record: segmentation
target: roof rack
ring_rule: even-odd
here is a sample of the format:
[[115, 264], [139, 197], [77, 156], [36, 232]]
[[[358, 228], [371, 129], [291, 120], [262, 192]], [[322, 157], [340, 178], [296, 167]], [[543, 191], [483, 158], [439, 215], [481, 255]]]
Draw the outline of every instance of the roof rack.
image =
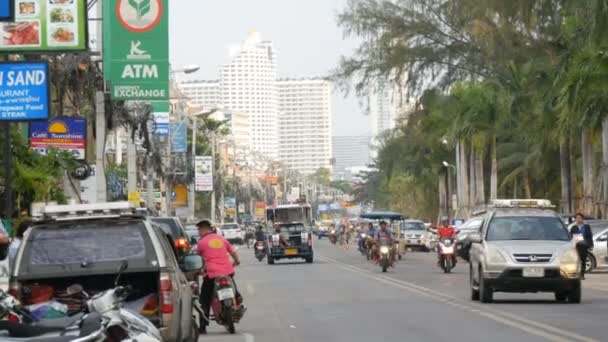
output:
[[496, 199], [491, 201], [489, 206], [496, 208], [536, 208], [551, 209], [555, 207], [550, 200], [544, 199]]
[[137, 214], [135, 206], [129, 202], [106, 202], [108, 203], [88, 204], [51, 205], [49, 205], [43, 208], [38, 214], [38, 218], [42, 220], [67, 220], [99, 218], [117, 217], [124, 216], [132, 216]]

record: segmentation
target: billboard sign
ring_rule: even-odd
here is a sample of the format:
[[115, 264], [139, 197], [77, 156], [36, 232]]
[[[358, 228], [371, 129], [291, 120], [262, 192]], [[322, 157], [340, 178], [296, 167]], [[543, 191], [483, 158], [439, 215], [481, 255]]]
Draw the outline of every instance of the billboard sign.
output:
[[116, 100], [169, 100], [169, 44], [168, 21], [168, 0], [104, 0], [103, 4], [104, 8], [104, 43], [112, 49], [104, 49], [104, 78], [110, 81], [111, 91], [111, 97]]
[[176, 122], [169, 124], [170, 131], [171, 147], [172, 152], [177, 153], [187, 153], [187, 127], [186, 122]]
[[155, 123], [155, 132], [154, 130], [155, 135], [164, 137], [169, 136], [169, 106], [168, 102], [164, 101], [156, 101], [152, 103], [154, 123]]
[[225, 197], [224, 201], [225, 215], [230, 216], [236, 216], [237, 207], [236, 204], [236, 198], [234, 197]]
[[14, 7], [14, 1], [12, 0], [0, 0], [0, 21], [12, 21], [14, 12], [13, 5]]
[[213, 191], [213, 170], [212, 172], [213, 161], [211, 156], [196, 156], [194, 161], [195, 173], [195, 191]]
[[265, 202], [263, 201], [256, 201], [255, 209], [255, 213], [256, 219], [260, 220], [264, 220], [265, 216]]
[[75, 118], [65, 117], [63, 118], [57, 118], [47, 121], [35, 121], [30, 123], [29, 137], [30, 141], [30, 145], [32, 149], [40, 154], [44, 155], [50, 147], [60, 150], [67, 151], [73, 154], [76, 159], [85, 160], [86, 144], [86, 119], [82, 118]]
[[[15, 2], [14, 15], [14, 22], [0, 23], [0, 53], [53, 52], [84, 51], [88, 49], [88, 33], [87, 0], [81, 0], [20, 0]], [[6, 0], [0, 0], [3, 4]]]
[[49, 82], [49, 77], [48, 64], [45, 62], [0, 62], [0, 121], [19, 121], [43, 119], [48, 118], [50, 109]]

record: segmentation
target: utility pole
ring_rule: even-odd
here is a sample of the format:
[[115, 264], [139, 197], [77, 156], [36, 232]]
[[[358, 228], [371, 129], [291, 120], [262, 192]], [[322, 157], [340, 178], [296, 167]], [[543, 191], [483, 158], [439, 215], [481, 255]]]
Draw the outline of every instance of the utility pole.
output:
[[[211, 144], [212, 166], [212, 174], [214, 181], [213, 183], [215, 183], [215, 177], [217, 177], [216, 166], [216, 136], [214, 131], [212, 134], [211, 132]], [[216, 202], [215, 197], [215, 186], [213, 186], [212, 189], [211, 193], [210, 206], [210, 215], [209, 215], [211, 222], [215, 222], [215, 206]]]
[[4, 139], [4, 161], [5, 183], [5, 196], [4, 200], [5, 212], [5, 219], [9, 221], [12, 216], [13, 212], [13, 208], [12, 191], [13, 193], [12, 184], [12, 157], [11, 144], [10, 125], [10, 121], [3, 122]]
[[129, 127], [127, 133], [128, 134], [127, 141], [127, 179], [128, 183], [127, 187], [129, 196], [137, 191], [137, 181], [136, 158], [137, 158], [135, 142], [133, 141], [134, 137], [133, 127]]
[[146, 174], [147, 192], [147, 199], [146, 203], [148, 209], [155, 208], [154, 197], [154, 170], [152, 164], [152, 151], [154, 151], [154, 147], [152, 131], [153, 127], [152, 122], [148, 120], [148, 138], [150, 142], [150, 149], [146, 155], [146, 170], [147, 176]]
[[[193, 171], [193, 176], [191, 185], [189, 191], [189, 196], [188, 200], [189, 208], [189, 220], [194, 222], [196, 205], [195, 203], [196, 201], [195, 182], [195, 175]], [[196, 116], [192, 116], [192, 141], [190, 166], [194, 171], [194, 165], [196, 157], [197, 128], [198, 121]]]
[[[97, 193], [96, 194], [96, 199], [98, 203], [103, 203], [107, 201], [107, 185], [104, 165], [105, 149], [106, 126], [105, 119], [105, 80], [100, 86], [99, 84], [95, 94], [96, 104], [96, 161], [95, 172]], [[102, 1], [98, 0], [96, 6], [97, 15], [101, 19], [96, 22], [97, 35], [96, 39], [97, 51], [102, 55], [103, 41], [102, 43], [103, 33], [103, 12]]]

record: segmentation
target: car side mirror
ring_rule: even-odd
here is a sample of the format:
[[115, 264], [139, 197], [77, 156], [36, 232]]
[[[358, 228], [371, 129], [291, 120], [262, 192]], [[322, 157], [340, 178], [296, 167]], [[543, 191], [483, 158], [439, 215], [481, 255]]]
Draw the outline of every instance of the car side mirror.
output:
[[193, 254], [189, 254], [191, 255], [186, 255], [183, 259], [182, 263], [182, 267], [184, 272], [192, 272], [200, 270], [203, 266], [203, 262], [201, 256]]
[[608, 241], [608, 234], [605, 234], [601, 235], [601, 236], [597, 238], [597, 241], [603, 242], [604, 241]]
[[473, 243], [481, 243], [482, 241], [481, 235], [478, 233], [472, 233], [474, 234], [470, 234], [468, 239]]

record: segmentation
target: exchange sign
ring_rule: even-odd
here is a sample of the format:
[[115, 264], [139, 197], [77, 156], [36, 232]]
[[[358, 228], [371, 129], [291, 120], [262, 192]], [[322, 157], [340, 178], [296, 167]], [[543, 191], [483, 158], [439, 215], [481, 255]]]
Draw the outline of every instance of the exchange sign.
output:
[[113, 47], [104, 49], [104, 60], [107, 61], [104, 67], [105, 78], [110, 81], [111, 89], [111, 97], [116, 100], [167, 100], [169, 96], [169, 72], [168, 0], [104, 0], [104, 45]]
[[49, 114], [50, 100], [49, 91], [48, 64], [45, 62], [0, 62], [0, 121], [17, 121], [43, 119], [48, 118]]
[[212, 170], [213, 162], [211, 156], [196, 156], [194, 161], [195, 165], [195, 191], [213, 191], [213, 174]]
[[87, 4], [86, 0], [22, 0], [15, 1], [14, 16], [14, 22], [0, 24], [0, 53], [5, 52], [15, 53], [20, 52], [58, 52], [87, 50], [88, 44], [88, 33]]

